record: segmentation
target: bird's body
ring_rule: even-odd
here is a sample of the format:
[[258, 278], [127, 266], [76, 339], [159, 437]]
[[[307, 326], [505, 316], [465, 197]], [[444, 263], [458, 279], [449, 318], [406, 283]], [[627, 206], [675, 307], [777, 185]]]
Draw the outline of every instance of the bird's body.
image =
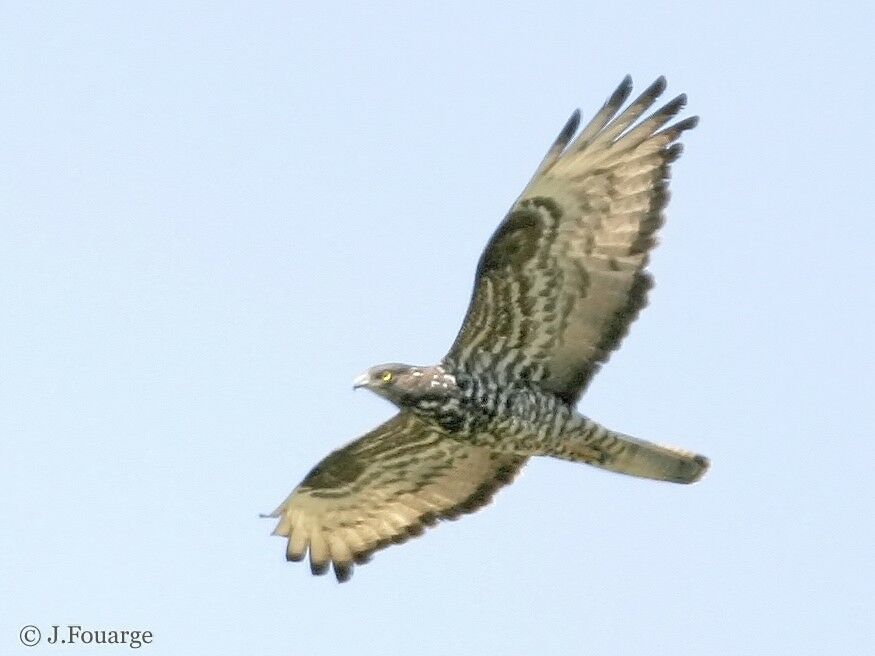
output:
[[[525, 380], [503, 378], [490, 369], [474, 372], [461, 370], [453, 372], [447, 364], [430, 367], [412, 367], [395, 364], [374, 368], [381, 373], [389, 371], [405, 372], [417, 380], [417, 385], [405, 385], [406, 394], [398, 407], [439, 427], [449, 438], [500, 453], [522, 456], [550, 456], [588, 464], [628, 474], [676, 482], [691, 482], [698, 479], [707, 467], [707, 461], [702, 458], [688, 462], [689, 453], [672, 447], [662, 447], [611, 431], [579, 413], [564, 399]], [[648, 448], [651, 459], [661, 452], [664, 461], [652, 461], [652, 466], [639, 471], [634, 469], [633, 462], [642, 446]]]
[[440, 364], [423, 368], [393, 363], [373, 368], [355, 381], [397, 405], [399, 413], [381, 426], [322, 460], [271, 516], [281, 518], [274, 533], [288, 537], [287, 559], [300, 560], [309, 552], [312, 572], [324, 573], [331, 562], [339, 581], [349, 578], [354, 563], [365, 562], [374, 551], [422, 532], [423, 527], [479, 508], [533, 456], [548, 456], [592, 465], [628, 475], [681, 483], [696, 482], [706, 472], [709, 460], [699, 455], [655, 444], [609, 430], [575, 411], [575, 404], [594, 374], [618, 345], [645, 302], [652, 280], [644, 269], [667, 203], [669, 166], [681, 153], [677, 138], [697, 123], [694, 117], [660, 130], [682, 107], [686, 97], [679, 96], [645, 120], [636, 122], [666, 87], [661, 77], [617, 116], [632, 87], [628, 77], [573, 142], [580, 114], [571, 117], [528, 185], [492, 237], [479, 262], [470, 308], [454, 344]]
[[561, 399], [522, 381], [507, 381], [485, 373], [477, 374], [461, 371], [452, 373], [444, 366], [433, 367], [433, 377], [429, 377], [430, 387], [419, 396], [410, 400], [404, 408], [439, 426], [452, 438], [503, 452], [535, 456], [536, 442], [546, 445], [550, 439], [556, 438], [568, 427], [574, 411]]
[[546, 421], [552, 422], [566, 404], [553, 395], [546, 393], [523, 381], [507, 381], [495, 375], [452, 370], [444, 364], [433, 367], [412, 368], [424, 377], [415, 394], [408, 394], [399, 407], [437, 424], [451, 436], [471, 442], [501, 448], [500, 443], [510, 441], [496, 438], [497, 433], [504, 435], [524, 435], [528, 426], [540, 426]]

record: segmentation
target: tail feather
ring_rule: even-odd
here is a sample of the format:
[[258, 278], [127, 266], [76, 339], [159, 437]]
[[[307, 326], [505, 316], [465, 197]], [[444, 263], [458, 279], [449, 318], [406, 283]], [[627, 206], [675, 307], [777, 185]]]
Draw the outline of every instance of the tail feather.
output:
[[563, 436], [560, 447], [548, 454], [559, 458], [582, 462], [611, 471], [637, 477], [687, 484], [699, 481], [711, 465], [709, 459], [702, 455], [669, 446], [663, 446], [610, 430], [587, 418], [583, 418], [580, 428]]

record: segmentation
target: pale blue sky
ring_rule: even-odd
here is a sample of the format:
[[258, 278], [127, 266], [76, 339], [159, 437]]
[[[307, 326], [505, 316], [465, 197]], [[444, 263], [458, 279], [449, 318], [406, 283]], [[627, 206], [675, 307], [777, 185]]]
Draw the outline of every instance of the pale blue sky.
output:
[[[807, 9], [804, 3], [538, 3], [472, 8], [470, 3], [6, 3], [0, 22], [0, 479], [0, 653], [25, 653], [17, 638], [22, 624], [150, 629], [156, 637], [149, 654], [785, 654], [871, 654], [875, 547], [873, 536], [873, 311], [875, 11], [865, 2]], [[640, 88], [665, 73], [671, 95], [685, 91], [702, 124], [685, 138], [686, 154], [675, 167], [668, 221], [651, 267], [658, 281], [649, 306], [580, 405], [582, 411], [621, 431], [694, 449], [712, 457], [713, 471], [690, 488], [630, 479], [559, 461], [536, 461], [484, 511], [380, 554], [342, 587], [283, 559], [283, 543], [257, 515], [272, 510], [320, 457], [391, 415], [391, 407], [376, 396], [350, 391], [353, 376], [383, 360], [432, 363], [446, 351], [460, 323], [480, 249], [572, 110], [590, 115], [627, 72]]]

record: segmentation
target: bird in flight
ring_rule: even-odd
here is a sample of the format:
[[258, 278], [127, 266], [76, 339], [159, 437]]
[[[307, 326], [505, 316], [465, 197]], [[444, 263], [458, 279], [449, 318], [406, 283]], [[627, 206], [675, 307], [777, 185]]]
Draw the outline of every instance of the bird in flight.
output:
[[489, 241], [478, 263], [470, 306], [455, 341], [441, 362], [432, 366], [388, 364], [373, 367], [355, 380], [354, 386], [367, 388], [398, 406], [399, 413], [364, 436], [331, 453], [314, 467], [270, 517], [280, 518], [273, 534], [287, 537], [286, 558], [294, 562], [309, 557], [312, 574], [324, 574], [331, 564], [338, 581], [348, 581], [354, 565], [367, 562], [375, 551], [421, 534], [427, 526], [475, 511], [488, 503], [498, 488], [510, 483], [531, 456], [551, 456], [637, 477], [682, 483], [698, 481], [710, 465], [704, 456], [638, 439], [609, 429], [578, 412], [574, 406], [596, 372], [618, 346], [644, 305], [653, 280], [645, 270], [667, 202], [670, 167], [681, 153], [680, 135], [697, 124], [697, 116], [670, 123], [687, 102], [682, 94], [640, 121], [666, 88], [661, 76], [621, 112], [632, 91], [628, 75], [579, 134], [580, 111], [574, 111], [523, 191]]

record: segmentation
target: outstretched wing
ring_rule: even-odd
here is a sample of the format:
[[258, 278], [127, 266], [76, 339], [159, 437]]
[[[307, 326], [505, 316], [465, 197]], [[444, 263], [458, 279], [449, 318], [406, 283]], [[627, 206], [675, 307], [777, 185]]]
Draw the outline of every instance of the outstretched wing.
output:
[[374, 551], [421, 534], [425, 528], [442, 519], [453, 519], [476, 510], [488, 503], [497, 489], [511, 481], [525, 462], [525, 457], [497, 453], [450, 438], [435, 425], [410, 413], [402, 412], [361, 438], [332, 453], [319, 463], [271, 516], [281, 518], [273, 534], [288, 537], [287, 560], [301, 561], [309, 549], [311, 569], [314, 574], [324, 574], [331, 562], [338, 581], [345, 581], [351, 576], [353, 564], [366, 562]]
[[621, 113], [617, 114], [631, 92], [631, 80], [628, 76], [572, 143], [579, 121], [579, 111], [571, 117], [530, 182], [490, 240], [479, 262], [472, 300], [461, 330], [445, 359], [454, 366], [470, 370], [488, 368], [510, 379], [527, 379], [573, 403], [619, 343], [645, 303], [652, 278], [644, 271], [668, 198], [669, 165], [681, 154], [680, 135], [697, 124], [696, 116], [661, 129], [684, 106], [686, 99], [682, 94], [641, 122], [636, 122], [665, 90], [665, 78], [659, 78]]

